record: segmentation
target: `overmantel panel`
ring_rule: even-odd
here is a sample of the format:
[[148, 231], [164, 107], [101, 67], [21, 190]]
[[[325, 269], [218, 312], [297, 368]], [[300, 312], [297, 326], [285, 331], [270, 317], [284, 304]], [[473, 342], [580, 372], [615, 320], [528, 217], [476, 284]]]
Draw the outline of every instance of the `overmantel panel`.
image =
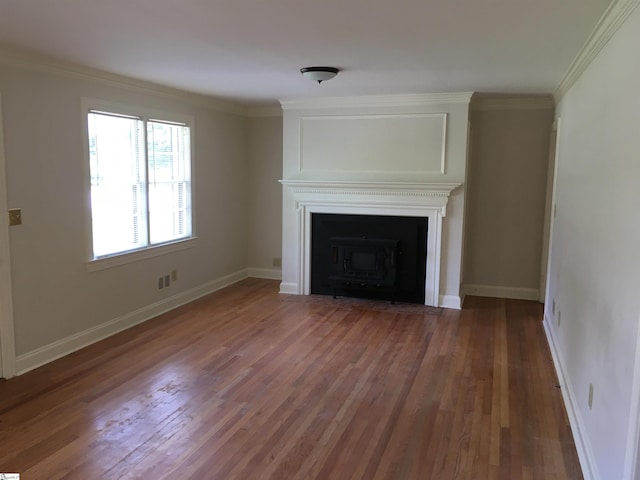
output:
[[304, 115], [299, 117], [299, 172], [312, 174], [322, 172], [354, 172], [361, 171], [398, 174], [405, 173], [409, 178], [414, 175], [425, 174], [444, 175], [446, 166], [446, 135], [447, 113], [398, 113], [394, 114], [331, 115]]

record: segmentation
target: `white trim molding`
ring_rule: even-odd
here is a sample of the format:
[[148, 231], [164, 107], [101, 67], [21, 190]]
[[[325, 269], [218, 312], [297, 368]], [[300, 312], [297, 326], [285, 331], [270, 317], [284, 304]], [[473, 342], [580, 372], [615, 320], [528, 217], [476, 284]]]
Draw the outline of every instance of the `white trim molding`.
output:
[[[15, 351], [13, 305], [9, 225], [6, 217], [1, 217], [0, 222], [0, 377], [9, 378], [15, 376]], [[4, 146], [2, 114], [2, 102], [0, 96], [0, 214], [5, 216], [8, 206]]]
[[639, 314], [636, 341], [636, 346], [634, 366], [631, 395], [631, 403], [625, 460], [623, 479], [637, 479], [640, 472], [640, 465], [638, 464], [640, 445], [640, 316]]
[[576, 407], [577, 401], [573, 394], [574, 390], [558, 348], [554, 333], [553, 327], [550, 323], [547, 315], [545, 315], [543, 323], [545, 332], [552, 356], [553, 361], [559, 382], [561, 392], [569, 420], [570, 425], [584, 478], [584, 480], [598, 480], [601, 478], [598, 472], [597, 465], [593, 451], [582, 419], [579, 411]]
[[462, 289], [463, 291], [463, 296], [475, 296], [513, 299], [530, 300], [539, 301], [539, 290], [534, 288], [511, 287], [507, 286], [496, 286], [472, 284], [465, 284]]
[[[385, 176], [402, 172], [405, 178], [415, 178], [419, 176], [441, 176], [446, 173], [447, 135], [448, 114], [444, 112], [404, 113], [382, 113], [349, 115], [345, 114], [327, 115], [301, 115], [298, 119], [299, 144], [298, 161], [298, 174], [304, 176], [332, 173], [337, 174], [357, 175], [358, 171], [337, 167], [335, 158], [340, 159], [344, 146], [341, 140], [348, 128], [353, 128], [354, 122], [358, 124], [357, 135], [366, 135], [360, 141], [367, 142], [384, 132], [384, 140], [385, 146], [393, 145], [395, 136], [405, 128], [405, 123], [397, 124], [396, 122], [410, 122], [415, 125], [420, 121], [423, 134], [436, 127], [440, 129], [438, 141], [425, 135], [424, 144], [415, 143], [414, 148], [421, 152], [417, 155], [405, 155], [404, 162], [397, 158], [395, 164], [388, 164], [388, 170], [381, 169], [379, 164], [377, 170], [368, 166], [366, 174]], [[321, 143], [322, 149], [310, 148], [306, 141], [315, 137], [315, 143]], [[412, 157], [415, 164], [408, 168], [406, 164], [407, 157]], [[333, 159], [333, 169], [326, 166], [329, 158]], [[343, 161], [350, 162], [352, 157], [346, 156]], [[368, 152], [366, 160], [371, 161], [371, 156]], [[332, 126], [333, 130], [326, 131], [327, 126]], [[401, 145], [407, 140], [403, 139]]]
[[192, 248], [197, 246], [197, 237], [189, 237], [189, 238], [178, 240], [170, 243], [158, 245], [153, 245], [139, 250], [119, 253], [114, 255], [100, 258], [93, 260], [89, 260], [86, 265], [87, 272], [94, 272], [107, 269], [114, 267], [176, 252]]
[[152, 319], [164, 313], [247, 278], [247, 270], [241, 270], [204, 284], [128, 313], [94, 327], [75, 334], [19, 356], [16, 359], [16, 368], [18, 376], [27, 372], [122, 331], [139, 324]]
[[[286, 246], [296, 251], [294, 255], [298, 277], [298, 284], [281, 284], [281, 293], [310, 294], [311, 245], [311, 216], [315, 213], [406, 216], [428, 218], [425, 289], [425, 305], [440, 306], [441, 301], [439, 296], [442, 234], [442, 220], [446, 215], [446, 208], [450, 194], [460, 183], [412, 183], [390, 182], [346, 182], [290, 180], [280, 180], [282, 184], [290, 190], [293, 196], [297, 213], [297, 232], [295, 244]], [[451, 308], [460, 308], [460, 299], [446, 299]]]
[[316, 110], [323, 109], [373, 107], [373, 108], [388, 107], [406, 107], [459, 104], [469, 104], [469, 103], [474, 92], [459, 92], [457, 93], [412, 94], [376, 95], [370, 95], [343, 97], [331, 97], [307, 99], [284, 99], [280, 100], [281, 105], [283, 110], [292, 110], [311, 109]]
[[439, 306], [445, 308], [460, 310], [462, 307], [462, 300], [460, 296], [446, 295], [440, 295], [439, 302]]
[[441, 182], [430, 183], [414, 182], [378, 182], [356, 181], [333, 181], [311, 180], [278, 180], [281, 184], [290, 187], [299, 199], [320, 195], [336, 197], [336, 196], [385, 197], [395, 198], [396, 203], [402, 204], [406, 203], [405, 197], [439, 198], [430, 204], [437, 205], [443, 209], [443, 216], [446, 216], [446, 205], [451, 192], [461, 185], [461, 183]]
[[570, 66], [554, 93], [554, 97], [558, 103], [566, 93], [591, 63], [637, 6], [640, 4], [640, 0], [613, 0], [603, 15], [580, 51]]
[[279, 293], [282, 294], [296, 295], [299, 294], [298, 291], [298, 284], [289, 282], [281, 282], [280, 287]]

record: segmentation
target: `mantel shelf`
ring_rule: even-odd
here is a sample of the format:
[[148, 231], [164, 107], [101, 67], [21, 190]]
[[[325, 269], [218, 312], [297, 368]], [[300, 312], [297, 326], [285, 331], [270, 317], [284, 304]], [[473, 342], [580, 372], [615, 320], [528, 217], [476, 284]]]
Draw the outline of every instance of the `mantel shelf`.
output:
[[433, 196], [448, 197], [452, 191], [461, 185], [460, 183], [428, 182], [398, 182], [342, 181], [302, 180], [279, 180], [282, 185], [292, 188], [295, 193], [305, 193], [312, 192], [328, 194], [349, 194], [390, 195]]

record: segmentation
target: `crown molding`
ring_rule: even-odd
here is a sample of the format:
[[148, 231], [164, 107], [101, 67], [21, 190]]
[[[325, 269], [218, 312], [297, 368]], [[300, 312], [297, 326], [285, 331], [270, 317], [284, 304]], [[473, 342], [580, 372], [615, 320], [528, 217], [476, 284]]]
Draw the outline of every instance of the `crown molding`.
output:
[[553, 110], [555, 106], [554, 98], [550, 95], [508, 95], [486, 94], [477, 94], [473, 96], [470, 106], [472, 111], [491, 111], [514, 110]]
[[248, 108], [239, 104], [216, 98], [125, 76], [86, 66], [49, 57], [29, 51], [7, 46], [0, 46], [0, 65], [5, 65], [62, 76], [75, 79], [94, 81], [107, 86], [115, 87], [138, 93], [148, 94], [168, 99], [185, 101], [195, 106], [208, 108], [218, 111], [243, 116], [248, 116]]
[[640, 0], [613, 0], [599, 21], [583, 47], [574, 60], [560, 83], [554, 92], [554, 97], [557, 104], [566, 93], [587, 68], [637, 6], [640, 4]]
[[358, 96], [332, 97], [305, 99], [284, 99], [280, 100], [281, 105], [283, 110], [310, 109], [364, 107], [424, 106], [450, 104], [469, 104], [469, 103], [474, 92], [459, 92], [457, 93], [414, 94], [380, 95]]

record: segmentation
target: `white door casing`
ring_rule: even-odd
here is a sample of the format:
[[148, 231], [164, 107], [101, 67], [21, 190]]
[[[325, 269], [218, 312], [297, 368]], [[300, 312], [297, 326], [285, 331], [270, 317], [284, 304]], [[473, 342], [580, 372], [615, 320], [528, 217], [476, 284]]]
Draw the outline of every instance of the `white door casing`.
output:
[[15, 375], [15, 352], [12, 295], [12, 289], [9, 229], [7, 216], [8, 204], [7, 197], [3, 122], [2, 117], [2, 102], [0, 97], [0, 215], [4, 216], [0, 220], [0, 377], [9, 378]]

